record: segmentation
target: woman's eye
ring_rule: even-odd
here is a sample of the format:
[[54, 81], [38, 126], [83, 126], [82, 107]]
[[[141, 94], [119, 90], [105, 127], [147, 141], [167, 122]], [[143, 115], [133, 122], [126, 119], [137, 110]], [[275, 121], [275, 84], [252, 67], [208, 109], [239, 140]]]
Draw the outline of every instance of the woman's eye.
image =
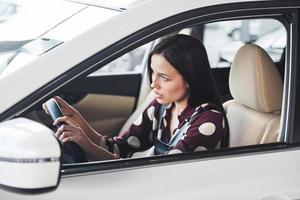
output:
[[164, 76], [160, 76], [163, 81], [168, 81], [170, 79]]

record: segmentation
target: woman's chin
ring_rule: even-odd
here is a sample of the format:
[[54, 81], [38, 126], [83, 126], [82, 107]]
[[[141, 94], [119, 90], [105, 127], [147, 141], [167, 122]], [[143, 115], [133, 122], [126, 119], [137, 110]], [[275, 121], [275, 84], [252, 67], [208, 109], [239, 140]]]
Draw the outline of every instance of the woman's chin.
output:
[[171, 102], [165, 100], [162, 98], [156, 98], [157, 102], [160, 104], [167, 104]]

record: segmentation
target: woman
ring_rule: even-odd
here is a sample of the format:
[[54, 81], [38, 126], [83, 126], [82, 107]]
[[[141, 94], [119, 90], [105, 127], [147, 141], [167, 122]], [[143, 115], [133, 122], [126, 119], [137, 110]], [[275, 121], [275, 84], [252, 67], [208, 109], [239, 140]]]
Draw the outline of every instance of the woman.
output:
[[[151, 87], [155, 95], [155, 98], [135, 122], [131, 125], [129, 129], [117, 137], [109, 138], [95, 131], [78, 112], [59, 97], [55, 97], [62, 110], [64, 117], [59, 118], [54, 121], [54, 125], [63, 124], [56, 133], [56, 137], [64, 143], [71, 141], [80, 145], [85, 152], [89, 160], [115, 159], [121, 157], [129, 157], [135, 152], [147, 150], [154, 145], [161, 144], [167, 148], [163, 150], [157, 150], [155, 154], [166, 154], [198, 151], [223, 147], [228, 146], [228, 131], [227, 120], [222, 105], [219, 100], [211, 72], [207, 55], [205, 48], [201, 42], [189, 36], [183, 35], [176, 35], [161, 41], [153, 50], [148, 59], [148, 64], [149, 78], [151, 82]], [[172, 140], [173, 144], [169, 141]]]

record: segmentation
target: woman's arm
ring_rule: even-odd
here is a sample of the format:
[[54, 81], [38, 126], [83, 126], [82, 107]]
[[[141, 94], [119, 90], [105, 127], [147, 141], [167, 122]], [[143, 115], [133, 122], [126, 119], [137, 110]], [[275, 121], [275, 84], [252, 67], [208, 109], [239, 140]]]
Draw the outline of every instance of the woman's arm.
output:
[[110, 152], [95, 144], [96, 143], [91, 143], [91, 147], [87, 149], [86, 150], [86, 154], [88, 158], [90, 161], [105, 160], [110, 160], [119, 158], [120, 157], [116, 154], [113, 154]]
[[57, 130], [56, 137], [63, 142], [72, 141], [77, 143], [83, 148], [90, 160], [114, 159], [118, 157], [126, 157], [134, 152], [148, 149], [153, 143], [153, 131], [156, 127], [153, 126], [157, 124], [157, 119], [154, 118], [155, 108], [159, 105], [155, 100], [150, 104], [139, 117], [130, 127], [126, 132], [122, 133], [119, 137], [109, 138], [103, 136], [92, 128], [79, 112], [59, 97], [55, 97], [65, 117], [61, 117], [55, 120], [54, 125], [64, 124]]
[[[108, 151], [103, 148], [102, 148], [96, 144], [89, 138], [80, 125], [75, 122], [70, 118], [67, 116], [63, 116], [65, 117], [61, 117], [57, 118], [54, 122], [54, 126], [55, 125], [63, 123], [54, 135], [63, 143], [70, 142], [74, 142], [78, 144], [82, 147], [86, 154], [90, 161], [91, 160], [104, 160], [113, 159], [117, 158], [117, 156]], [[100, 139], [103, 136], [99, 136]]]

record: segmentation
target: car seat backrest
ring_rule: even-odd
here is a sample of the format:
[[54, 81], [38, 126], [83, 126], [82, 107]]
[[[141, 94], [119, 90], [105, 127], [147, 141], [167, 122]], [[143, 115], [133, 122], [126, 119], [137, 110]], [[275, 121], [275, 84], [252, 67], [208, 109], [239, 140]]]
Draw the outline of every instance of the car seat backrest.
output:
[[279, 72], [268, 54], [259, 46], [252, 44], [246, 44], [240, 48], [236, 54], [230, 71], [229, 82], [230, 91], [233, 97], [233, 100], [227, 101], [224, 105], [225, 111], [228, 119], [230, 131], [230, 146], [232, 147], [237, 146], [250, 145], [273, 142], [277, 142], [277, 134], [280, 122], [280, 114], [282, 101], [283, 85]]
[[121, 133], [127, 130], [130, 126], [138, 117], [146, 108], [154, 99], [155, 97], [153, 92], [151, 91], [150, 91], [143, 102], [141, 103], [131, 115], [124, 124], [119, 133]]

